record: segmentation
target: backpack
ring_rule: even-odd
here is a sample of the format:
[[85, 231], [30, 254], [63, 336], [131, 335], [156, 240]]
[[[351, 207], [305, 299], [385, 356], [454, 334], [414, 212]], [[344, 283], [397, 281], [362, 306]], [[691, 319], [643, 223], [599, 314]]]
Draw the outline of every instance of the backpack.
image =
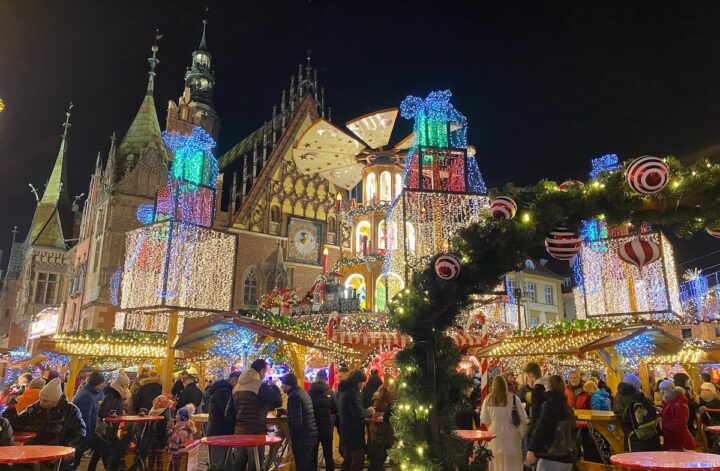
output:
[[561, 459], [570, 459], [574, 460], [576, 456], [576, 419], [574, 413], [569, 405], [565, 404], [564, 418], [558, 421], [553, 442], [545, 455], [550, 459], [554, 457]]
[[657, 414], [653, 411], [649, 410], [646, 404], [642, 402], [636, 401], [626, 406], [623, 412], [623, 422], [627, 418], [631, 425], [632, 431], [629, 435], [630, 437], [634, 436], [640, 440], [647, 440], [658, 436], [657, 423]]

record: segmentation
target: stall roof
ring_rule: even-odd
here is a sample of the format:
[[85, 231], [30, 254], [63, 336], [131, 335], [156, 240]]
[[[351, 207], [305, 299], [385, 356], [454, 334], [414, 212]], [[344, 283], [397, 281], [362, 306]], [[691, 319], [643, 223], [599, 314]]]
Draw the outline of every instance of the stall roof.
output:
[[642, 334], [652, 335], [655, 344], [663, 354], [670, 354], [678, 351], [682, 345], [682, 340], [657, 327], [648, 325], [634, 325], [632, 326], [609, 326], [563, 332], [557, 333], [510, 336], [492, 344], [474, 351], [475, 355], [487, 357], [534, 357], [546, 355], [579, 355], [605, 348], [611, 348], [621, 342]]
[[[110, 333], [98, 338], [90, 338], [83, 332], [76, 333], [62, 333], [41, 337], [39, 341], [39, 349], [60, 354], [92, 358], [92, 357], [115, 358], [132, 358], [161, 359], [167, 357], [167, 345], [161, 334], [153, 334], [158, 338], [144, 341], [130, 336], [124, 338], [117, 333]], [[176, 358], [181, 358], [182, 354], [176, 354]]]

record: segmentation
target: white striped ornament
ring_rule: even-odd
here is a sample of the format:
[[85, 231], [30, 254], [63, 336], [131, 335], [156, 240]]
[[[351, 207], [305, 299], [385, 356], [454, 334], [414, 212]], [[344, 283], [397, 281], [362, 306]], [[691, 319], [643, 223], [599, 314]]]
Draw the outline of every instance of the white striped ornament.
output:
[[720, 238], [720, 228], [706, 228], [706, 232], [713, 237], [718, 238]]
[[558, 188], [561, 191], [568, 191], [573, 188], [577, 188], [577, 189], [581, 190], [584, 188], [584, 184], [580, 181], [576, 180], [567, 180], [559, 185]]
[[632, 240], [621, 245], [618, 250], [618, 255], [620, 259], [627, 263], [634, 265], [640, 269], [649, 264], [659, 259], [660, 255], [660, 247], [654, 242], [638, 238]]
[[662, 159], [652, 156], [641, 156], [631, 162], [626, 172], [626, 180], [631, 189], [637, 193], [647, 195], [654, 194], [660, 191], [667, 185], [670, 175], [670, 170], [668, 166]]
[[512, 198], [504, 196], [498, 196], [491, 202], [490, 211], [492, 217], [498, 220], [508, 220], [513, 218], [517, 211], [517, 204]]
[[435, 262], [434, 267], [437, 276], [446, 281], [455, 279], [460, 273], [460, 261], [455, 257], [448, 254], [443, 254], [438, 257]]
[[561, 260], [571, 260], [580, 252], [582, 245], [582, 241], [575, 232], [571, 231], [564, 227], [558, 227], [558, 228], [550, 232], [545, 240], [545, 246], [547, 251], [553, 258]]

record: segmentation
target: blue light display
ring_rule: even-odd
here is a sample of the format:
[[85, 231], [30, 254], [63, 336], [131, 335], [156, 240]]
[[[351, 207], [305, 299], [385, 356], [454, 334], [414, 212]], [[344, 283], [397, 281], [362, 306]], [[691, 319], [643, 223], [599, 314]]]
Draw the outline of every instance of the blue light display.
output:
[[603, 173], [616, 171], [622, 167], [616, 154], [607, 154], [591, 160], [592, 169], [590, 172], [590, 178], [593, 180], [598, 180]]
[[144, 225], [150, 224], [153, 221], [155, 209], [153, 204], [146, 203], [138, 205], [136, 212], [136, 219]]
[[630, 338], [619, 343], [615, 347], [616, 351], [626, 362], [629, 366], [635, 368], [638, 364], [640, 359], [651, 355], [654, 353], [655, 347], [653, 339], [649, 334], [644, 333]]

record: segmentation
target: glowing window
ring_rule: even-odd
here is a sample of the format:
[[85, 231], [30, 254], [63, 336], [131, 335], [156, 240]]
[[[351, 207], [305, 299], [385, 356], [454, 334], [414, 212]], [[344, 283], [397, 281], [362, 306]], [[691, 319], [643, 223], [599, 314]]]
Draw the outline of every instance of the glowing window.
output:
[[386, 225], [384, 220], [379, 223], [378, 228], [378, 249], [386, 249]]
[[360, 304], [360, 308], [365, 311], [367, 304], [367, 292], [365, 280], [364, 276], [359, 274], [351, 274], [347, 279], [345, 283], [345, 288], [352, 290], [351, 294], [359, 298]]
[[402, 178], [401, 174], [397, 173], [394, 175], [395, 185], [394, 197], [397, 198], [400, 194], [402, 192], [403, 186]]
[[369, 253], [371, 244], [371, 233], [372, 229], [370, 223], [366, 221], [362, 221], [357, 225], [356, 230], [356, 246], [355, 246], [357, 254], [363, 254], [363, 252]]
[[243, 304], [252, 305], [257, 303], [257, 284], [258, 286], [257, 278], [254, 267], [251, 267], [246, 273], [243, 282]]
[[366, 203], [370, 203], [374, 201], [376, 194], [377, 188], [376, 177], [374, 173], [368, 173], [366, 180], [366, 194], [364, 199]]
[[407, 222], [406, 225], [405, 243], [407, 248], [409, 252], [414, 252], [415, 250], [416, 238], [414, 226], [411, 223]]
[[379, 193], [381, 201], [390, 201], [392, 196], [392, 176], [389, 171], [383, 171], [380, 175]]

